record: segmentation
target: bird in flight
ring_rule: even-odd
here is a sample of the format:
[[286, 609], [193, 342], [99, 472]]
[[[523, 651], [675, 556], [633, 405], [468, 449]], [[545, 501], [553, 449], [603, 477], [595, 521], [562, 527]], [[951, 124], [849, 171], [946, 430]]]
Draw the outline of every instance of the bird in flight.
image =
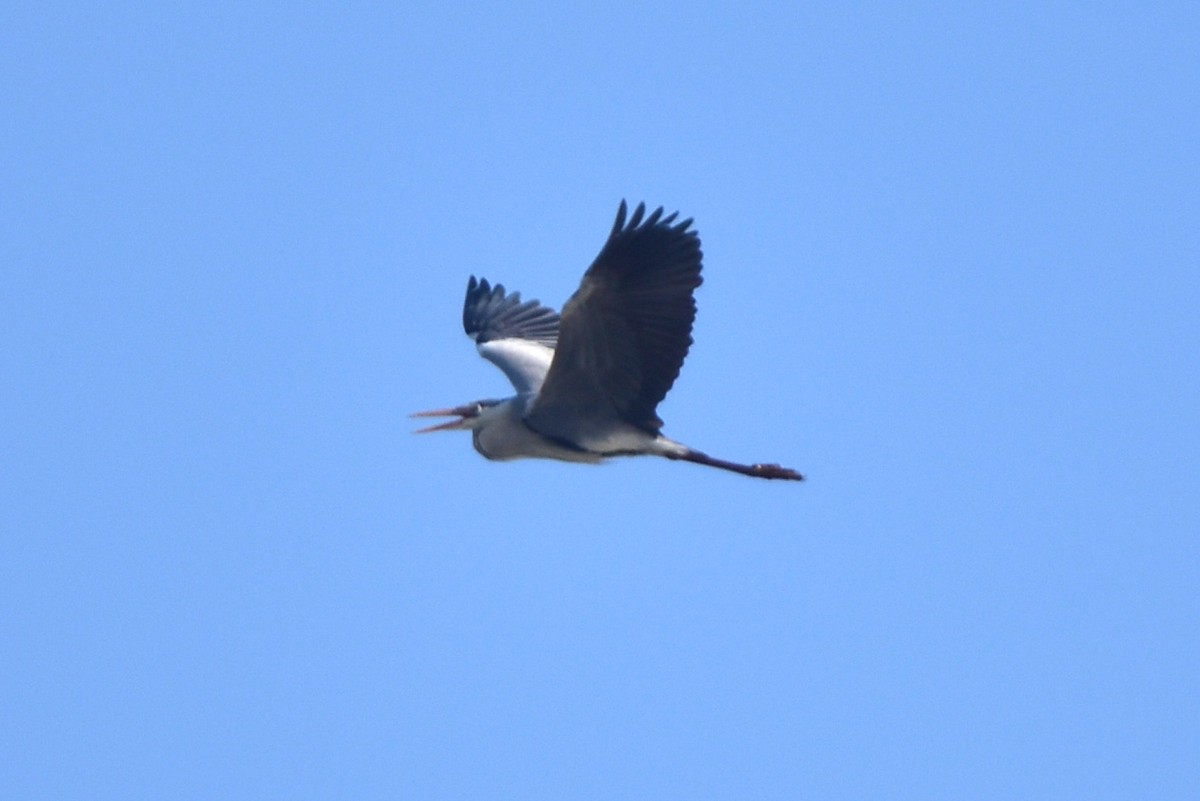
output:
[[647, 216], [641, 203], [629, 217], [623, 200], [608, 239], [560, 315], [533, 300], [522, 302], [519, 293], [470, 277], [463, 310], [463, 326], [483, 357], [497, 365], [514, 385], [517, 395], [503, 400], [481, 400], [452, 408], [416, 413], [412, 417], [452, 416], [456, 419], [414, 432], [471, 430], [475, 449], [487, 459], [545, 458], [593, 464], [615, 456], [655, 455], [768, 479], [804, 480], [800, 472], [774, 464], [741, 464], [718, 459], [663, 436], [656, 408], [673, 385], [688, 352], [696, 309], [693, 292], [702, 282], [700, 241], [690, 219], [675, 223], [677, 213], [664, 216], [661, 206]]

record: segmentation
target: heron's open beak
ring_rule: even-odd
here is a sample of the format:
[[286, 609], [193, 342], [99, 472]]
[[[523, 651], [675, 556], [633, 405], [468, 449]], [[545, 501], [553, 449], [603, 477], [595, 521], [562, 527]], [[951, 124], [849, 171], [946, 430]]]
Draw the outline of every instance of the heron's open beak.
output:
[[439, 431], [445, 431], [465, 429], [469, 428], [469, 421], [479, 415], [478, 405], [471, 404], [458, 407], [412, 413], [408, 417], [434, 417], [453, 416], [459, 418], [453, 420], [417, 430], [412, 433], [429, 433]]

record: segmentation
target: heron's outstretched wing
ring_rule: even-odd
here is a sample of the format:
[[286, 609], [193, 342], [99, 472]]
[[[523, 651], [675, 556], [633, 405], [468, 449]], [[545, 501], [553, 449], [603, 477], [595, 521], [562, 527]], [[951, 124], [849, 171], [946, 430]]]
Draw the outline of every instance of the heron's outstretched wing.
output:
[[493, 288], [486, 279], [478, 280], [472, 275], [469, 282], [464, 303], [463, 322], [466, 333], [475, 340], [480, 355], [497, 365], [506, 375], [519, 393], [534, 392], [540, 387], [553, 357], [559, 331], [559, 314], [535, 301], [521, 302], [519, 291], [507, 295], [503, 286], [497, 283]]
[[693, 220], [675, 223], [676, 213], [664, 217], [661, 207], [645, 217], [645, 205], [640, 203], [626, 223], [627, 206], [623, 200], [608, 240], [582, 279], [581, 285], [562, 309], [558, 347], [540, 392], [525, 420], [541, 433], [578, 443], [603, 434], [604, 426], [620, 420], [655, 434], [663, 426], [655, 410], [675, 381], [692, 341], [691, 335], [696, 309], [692, 292], [701, 284], [702, 255], [698, 233], [688, 230]]

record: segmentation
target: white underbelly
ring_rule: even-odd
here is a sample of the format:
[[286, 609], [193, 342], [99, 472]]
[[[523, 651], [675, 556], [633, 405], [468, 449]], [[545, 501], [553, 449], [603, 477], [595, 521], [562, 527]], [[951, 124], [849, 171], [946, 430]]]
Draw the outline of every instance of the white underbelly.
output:
[[473, 439], [476, 450], [482, 455], [491, 460], [511, 460], [525, 458], [542, 458], [584, 463], [596, 463], [602, 460], [601, 455], [587, 451], [566, 447], [540, 435], [521, 424], [521, 430], [513, 428], [487, 428], [475, 431]]
[[486, 411], [487, 421], [473, 430], [473, 444], [479, 453], [491, 460], [510, 460], [524, 458], [544, 458], [570, 462], [597, 463], [607, 456], [638, 454], [674, 456], [687, 452], [687, 448], [681, 444], [617, 420], [601, 421], [592, 426], [577, 426], [571, 436], [570, 444], [542, 435], [526, 424], [520, 414], [522, 406], [513, 399]]

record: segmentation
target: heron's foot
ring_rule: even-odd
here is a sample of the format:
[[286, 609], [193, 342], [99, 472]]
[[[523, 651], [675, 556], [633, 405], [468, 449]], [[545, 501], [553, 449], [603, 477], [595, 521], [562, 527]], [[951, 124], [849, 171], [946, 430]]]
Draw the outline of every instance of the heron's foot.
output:
[[805, 477], [800, 473], [792, 469], [776, 464], [753, 464], [751, 468], [755, 476], [770, 479], [779, 479], [803, 481]]

